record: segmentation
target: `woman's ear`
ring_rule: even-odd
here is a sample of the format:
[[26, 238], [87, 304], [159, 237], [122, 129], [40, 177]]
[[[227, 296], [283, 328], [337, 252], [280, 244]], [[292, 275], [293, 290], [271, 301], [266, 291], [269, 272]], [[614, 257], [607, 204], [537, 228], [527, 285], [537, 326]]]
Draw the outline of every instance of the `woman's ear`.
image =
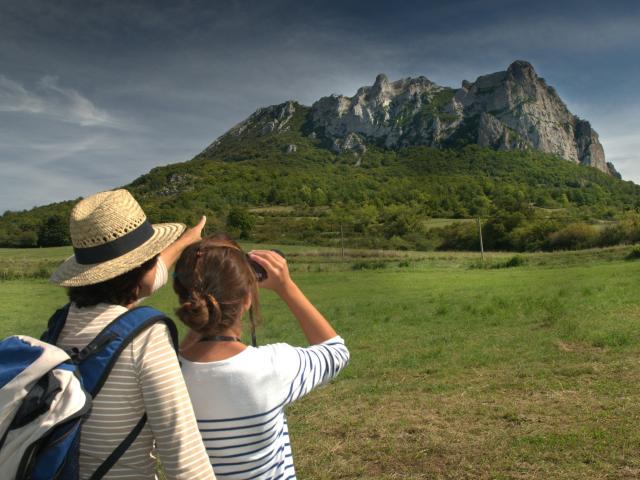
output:
[[246, 297], [243, 303], [242, 310], [244, 312], [248, 311], [251, 306], [252, 302], [251, 294], [249, 293]]
[[138, 303], [141, 298], [142, 287], [139, 283], [133, 290], [133, 297], [134, 297], [131, 303], [127, 305], [124, 306], [129, 309], [130, 309], [136, 306], [137, 302]]

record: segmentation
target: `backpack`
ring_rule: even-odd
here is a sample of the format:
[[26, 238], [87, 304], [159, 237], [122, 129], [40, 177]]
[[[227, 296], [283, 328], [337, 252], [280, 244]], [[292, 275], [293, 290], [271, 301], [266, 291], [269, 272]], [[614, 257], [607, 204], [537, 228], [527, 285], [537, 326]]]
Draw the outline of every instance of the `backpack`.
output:
[[[140, 333], [155, 323], [163, 322], [168, 326], [174, 347], [177, 351], [177, 331], [173, 322], [162, 313], [150, 307], [137, 307], [122, 314], [103, 329], [87, 346], [80, 350], [74, 348], [67, 351], [55, 346], [66, 320], [69, 309], [67, 304], [52, 316], [40, 340], [26, 336], [12, 336], [0, 341], [0, 470], [3, 480], [24, 480], [77, 479], [79, 475], [78, 463], [81, 425], [90, 412], [92, 401], [99, 393], [122, 350]], [[90, 478], [96, 480], [102, 478], [130, 446], [144, 427], [147, 417], [145, 413], [126, 437]]]

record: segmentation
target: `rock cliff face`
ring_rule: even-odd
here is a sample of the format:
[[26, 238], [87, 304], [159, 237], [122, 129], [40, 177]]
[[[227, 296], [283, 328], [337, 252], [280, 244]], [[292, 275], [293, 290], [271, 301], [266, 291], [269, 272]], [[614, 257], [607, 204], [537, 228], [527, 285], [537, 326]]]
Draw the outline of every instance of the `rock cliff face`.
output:
[[[597, 135], [588, 122], [572, 115], [553, 87], [547, 85], [527, 61], [515, 61], [504, 71], [478, 77], [475, 82], [463, 81], [460, 89], [439, 86], [424, 77], [408, 78], [392, 82], [383, 74], [378, 75], [373, 85], [360, 88], [353, 97], [337, 95], [322, 98], [313, 104], [308, 114], [306, 130], [334, 151], [362, 153], [371, 144], [391, 149], [417, 145], [427, 145], [435, 147], [452, 147], [472, 143], [503, 150], [526, 149], [531, 148], [554, 154], [573, 162], [592, 167], [613, 175], [618, 174], [611, 164], [606, 162], [604, 152]], [[304, 108], [291, 101], [283, 104], [260, 109], [245, 121], [230, 130], [226, 135], [241, 135], [248, 130], [261, 135], [286, 131], [297, 108]]]

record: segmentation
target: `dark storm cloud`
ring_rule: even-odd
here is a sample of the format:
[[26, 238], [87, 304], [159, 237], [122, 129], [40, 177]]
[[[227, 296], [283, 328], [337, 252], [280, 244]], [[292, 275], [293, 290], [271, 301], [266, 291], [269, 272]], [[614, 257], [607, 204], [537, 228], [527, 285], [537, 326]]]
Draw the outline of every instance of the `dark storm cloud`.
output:
[[299, 2], [287, 1], [217, 2], [213, 1], [151, 2], [0, 2], [0, 170], [0, 209], [19, 208], [70, 198], [127, 183], [154, 166], [189, 159], [219, 135], [259, 107], [294, 98], [307, 104], [329, 93], [353, 94], [360, 85], [371, 84], [377, 73], [386, 72], [390, 78], [424, 75], [443, 85], [458, 86], [462, 80], [503, 69], [516, 58], [527, 59], [555, 87], [573, 112], [589, 119], [600, 134], [609, 160], [613, 160], [626, 178], [640, 180], [636, 135], [640, 128], [636, 113], [640, 102], [636, 92], [640, 69], [637, 59], [639, 6], [634, 2], [527, 2], [472, 0], [455, 2]]

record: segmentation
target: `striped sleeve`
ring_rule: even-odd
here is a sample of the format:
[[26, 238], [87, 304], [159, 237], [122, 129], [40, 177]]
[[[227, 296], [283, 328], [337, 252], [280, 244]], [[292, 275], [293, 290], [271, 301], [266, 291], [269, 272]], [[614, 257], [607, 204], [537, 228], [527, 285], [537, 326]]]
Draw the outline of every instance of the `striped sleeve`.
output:
[[275, 349], [274, 367], [280, 376], [288, 393], [285, 398], [285, 404], [292, 403], [309, 392], [316, 387], [332, 380], [349, 362], [350, 354], [343, 340], [339, 335], [322, 343], [308, 347], [295, 347], [285, 344], [274, 345]]
[[172, 346], [167, 327], [163, 324], [157, 324], [134, 340], [134, 356], [137, 374], [148, 419], [148, 423], [156, 441], [156, 446], [167, 479], [175, 479], [194, 480], [215, 478], [199, 432], [189, 397], [175, 352]]

